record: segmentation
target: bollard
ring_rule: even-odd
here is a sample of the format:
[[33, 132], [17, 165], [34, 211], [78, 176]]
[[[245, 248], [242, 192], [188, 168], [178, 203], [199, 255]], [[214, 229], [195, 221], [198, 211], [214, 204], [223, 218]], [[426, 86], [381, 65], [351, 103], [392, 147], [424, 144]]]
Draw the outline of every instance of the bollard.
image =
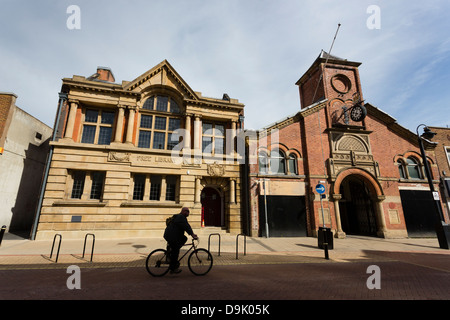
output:
[[3, 225], [0, 232], [0, 247], [1, 245], [4, 234], [6, 230], [6, 225]]

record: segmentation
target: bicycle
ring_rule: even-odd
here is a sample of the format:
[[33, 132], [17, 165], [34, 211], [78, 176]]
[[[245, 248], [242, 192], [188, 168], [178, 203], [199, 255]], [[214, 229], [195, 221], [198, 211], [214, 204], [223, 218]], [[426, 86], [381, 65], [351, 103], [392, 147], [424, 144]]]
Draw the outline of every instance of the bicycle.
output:
[[[213, 258], [211, 254], [208, 250], [201, 248], [197, 248], [198, 244], [198, 239], [192, 239], [192, 243], [187, 251], [178, 259], [178, 264], [190, 251], [191, 253], [188, 258], [188, 267], [191, 272], [195, 275], [200, 276], [206, 275], [211, 269], [213, 264]], [[159, 277], [163, 276], [169, 272], [169, 257], [168, 253], [166, 249], [156, 249], [149, 254], [146, 260], [146, 268], [150, 275], [155, 277]], [[191, 252], [192, 248], [194, 250]], [[194, 242], [197, 241], [197, 244]]]

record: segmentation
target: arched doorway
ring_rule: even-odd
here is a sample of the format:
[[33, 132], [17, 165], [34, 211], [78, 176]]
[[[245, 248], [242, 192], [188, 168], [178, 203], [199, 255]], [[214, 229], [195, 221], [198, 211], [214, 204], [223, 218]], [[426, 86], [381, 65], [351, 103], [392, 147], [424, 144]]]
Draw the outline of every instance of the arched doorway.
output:
[[357, 175], [349, 175], [342, 180], [339, 189], [339, 193], [343, 196], [339, 202], [339, 207], [342, 229], [346, 234], [355, 235], [377, 236], [377, 224], [375, 206], [369, 185], [365, 180]]
[[223, 226], [223, 204], [222, 197], [219, 191], [214, 188], [210, 187], [205, 187], [201, 193], [202, 214], [203, 216], [205, 226], [211, 226], [218, 227]]

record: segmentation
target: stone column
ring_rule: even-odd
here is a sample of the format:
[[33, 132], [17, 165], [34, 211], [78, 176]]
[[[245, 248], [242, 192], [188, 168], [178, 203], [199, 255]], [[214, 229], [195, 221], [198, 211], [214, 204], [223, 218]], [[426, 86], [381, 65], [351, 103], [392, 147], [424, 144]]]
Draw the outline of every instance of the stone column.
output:
[[230, 151], [231, 155], [234, 155], [236, 150], [235, 148], [236, 132], [236, 121], [232, 120], [231, 125], [231, 139], [230, 144], [231, 148]]
[[166, 175], [162, 175], [161, 178], [161, 186], [160, 197], [160, 201], [166, 201], [166, 189], [167, 185], [166, 180]]
[[186, 134], [184, 138], [185, 139], [184, 142], [183, 148], [190, 149], [191, 147], [191, 115], [186, 114], [185, 119], [185, 126]]
[[133, 138], [134, 125], [135, 115], [135, 108], [133, 107], [129, 107], [129, 113], [126, 138], [126, 143], [132, 144]]
[[69, 100], [69, 102], [70, 106], [68, 119], [64, 138], [71, 139], [73, 138], [74, 125], [75, 123], [76, 115], [78, 107], [79, 101], [75, 100]]
[[201, 178], [203, 177], [199, 176], [196, 176], [195, 183], [195, 203], [200, 203], [201, 201]]
[[124, 107], [120, 105], [117, 107], [119, 108], [118, 117], [115, 135], [115, 139], [114, 142], [119, 143], [123, 142], [122, 141], [123, 122], [124, 118]]
[[199, 151], [201, 148], [202, 127], [201, 115], [195, 115], [194, 126], [194, 149], [195, 151]]
[[386, 238], [388, 233], [387, 231], [386, 224], [383, 207], [382, 203], [386, 198], [386, 196], [382, 195], [378, 195], [376, 199], [375, 198], [376, 204], [376, 212], [378, 223], [378, 229], [377, 234], [378, 236]]
[[230, 202], [231, 204], [235, 204], [236, 202], [236, 181], [233, 177], [231, 180], [230, 178]]
[[339, 201], [342, 197], [342, 195], [340, 194], [333, 194], [332, 197], [334, 203], [334, 207], [336, 222], [337, 228], [336, 233], [336, 237], [339, 238], [344, 239], [346, 236], [345, 232], [342, 229], [341, 222], [339, 205]]

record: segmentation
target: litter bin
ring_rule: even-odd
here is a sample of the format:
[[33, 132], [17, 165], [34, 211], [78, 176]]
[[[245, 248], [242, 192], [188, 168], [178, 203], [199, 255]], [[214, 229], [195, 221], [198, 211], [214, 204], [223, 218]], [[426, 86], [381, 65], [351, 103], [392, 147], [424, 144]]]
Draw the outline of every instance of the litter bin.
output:
[[325, 239], [328, 244], [328, 248], [329, 250], [333, 249], [333, 234], [331, 230], [331, 228], [321, 227], [319, 227], [318, 234], [318, 246], [320, 249], [324, 249], [324, 245], [323, 244]]
[[445, 249], [450, 249], [450, 225], [440, 222], [438, 222], [436, 226], [436, 231], [440, 248]]

